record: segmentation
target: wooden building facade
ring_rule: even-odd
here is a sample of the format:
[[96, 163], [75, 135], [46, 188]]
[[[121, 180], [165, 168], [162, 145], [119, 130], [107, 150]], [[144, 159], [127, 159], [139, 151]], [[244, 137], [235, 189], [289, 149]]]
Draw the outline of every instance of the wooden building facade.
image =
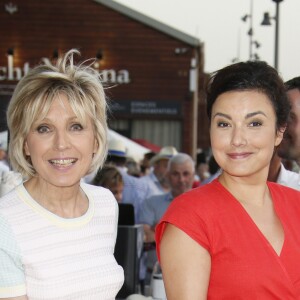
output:
[[1, 0], [0, 19], [0, 126], [2, 131], [6, 128], [5, 109], [16, 84], [29, 69], [40, 62], [42, 58], [52, 59], [71, 48], [78, 48], [81, 52], [81, 61], [94, 57], [93, 66], [102, 73], [111, 109], [109, 116], [109, 127], [130, 138], [147, 140], [160, 146], [173, 145], [180, 151], [186, 152], [194, 156], [197, 148], [205, 148], [209, 146], [208, 128], [205, 115], [203, 86], [206, 77], [203, 71], [203, 44], [195, 37], [188, 35], [111, 0], [54, 0], [50, 1], [36, 0]]

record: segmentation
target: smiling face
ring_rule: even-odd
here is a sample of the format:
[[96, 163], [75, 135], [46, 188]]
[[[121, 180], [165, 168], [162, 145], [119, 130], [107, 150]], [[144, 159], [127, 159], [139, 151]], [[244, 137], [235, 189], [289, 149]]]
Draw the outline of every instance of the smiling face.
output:
[[24, 147], [26, 155], [30, 157], [33, 166], [36, 172], [36, 176], [31, 179], [37, 181], [41, 186], [48, 185], [59, 187], [69, 187], [78, 184], [83, 176], [85, 176], [91, 164], [93, 155], [98, 149], [91, 120], [88, 117], [86, 124], [82, 124], [77, 117], [71, 107], [65, 95], [60, 94], [54, 100], [45, 118], [34, 122], [26, 139]]
[[270, 161], [273, 155], [274, 147], [278, 145], [282, 139], [283, 132], [276, 132], [276, 116], [272, 104], [265, 94], [255, 91], [233, 91], [221, 94], [216, 100], [212, 109], [210, 135], [213, 154], [220, 167], [223, 169], [224, 177], [227, 174], [237, 177], [247, 177], [256, 176], [260, 174], [267, 178]]

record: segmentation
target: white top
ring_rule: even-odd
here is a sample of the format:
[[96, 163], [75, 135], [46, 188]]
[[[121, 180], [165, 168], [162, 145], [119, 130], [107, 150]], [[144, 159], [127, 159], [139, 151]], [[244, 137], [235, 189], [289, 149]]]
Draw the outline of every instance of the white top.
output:
[[89, 199], [89, 208], [83, 216], [72, 219], [62, 218], [50, 212], [34, 201], [22, 184], [0, 199], [0, 298], [27, 295], [29, 300], [39, 300], [43, 299], [52, 300], [83, 300], [115, 299], [117, 293], [123, 284], [124, 278], [123, 270], [117, 263], [113, 255], [117, 232], [118, 206], [111, 192], [103, 188], [81, 183], [81, 187]]
[[282, 163], [281, 166], [279, 174], [277, 179], [277, 183], [290, 187], [297, 190], [300, 190], [300, 176], [298, 173], [285, 169], [284, 165]]

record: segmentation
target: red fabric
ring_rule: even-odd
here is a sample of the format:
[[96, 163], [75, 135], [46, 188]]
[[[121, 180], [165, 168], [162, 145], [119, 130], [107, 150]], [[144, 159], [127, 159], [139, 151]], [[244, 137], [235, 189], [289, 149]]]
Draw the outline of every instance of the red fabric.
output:
[[211, 255], [212, 263], [210, 280], [208, 292], [208, 299], [247, 299], [273, 299], [287, 300], [294, 299], [300, 299], [300, 192], [274, 183], [268, 183], [272, 196], [275, 209], [284, 229], [285, 235], [285, 241], [279, 257], [242, 206], [216, 179], [211, 183], [195, 189], [173, 200], [167, 211], [156, 228], [156, 236], [157, 250], [159, 255], [159, 246], [166, 222], [173, 224], [185, 232], [202, 246], [208, 250]]
[[200, 186], [200, 181], [196, 180], [193, 182], [192, 188], [195, 188]]
[[161, 149], [161, 147], [146, 140], [142, 139], [131, 139], [135, 142], [147, 148], [156, 153], [158, 153]]

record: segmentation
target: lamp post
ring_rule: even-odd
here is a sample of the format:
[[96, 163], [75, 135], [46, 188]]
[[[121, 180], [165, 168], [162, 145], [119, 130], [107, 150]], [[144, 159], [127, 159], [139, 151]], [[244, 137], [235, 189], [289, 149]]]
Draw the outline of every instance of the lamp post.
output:
[[250, 3], [250, 13], [246, 15], [241, 18], [245, 23], [249, 18], [249, 29], [247, 33], [249, 37], [249, 60], [255, 60], [259, 59], [259, 56], [255, 53], [254, 55], [253, 52], [253, 46], [254, 44], [256, 48], [258, 48], [260, 47], [260, 43], [256, 41], [253, 41], [254, 30], [253, 29], [253, 0], [251, 0]]
[[276, 3], [276, 13], [275, 17], [270, 17], [269, 13], [264, 13], [264, 18], [261, 24], [262, 25], [271, 25], [270, 19], [274, 19], [276, 23], [275, 32], [275, 46], [274, 61], [274, 65], [275, 69], [278, 69], [278, 62], [279, 44], [279, 14], [280, 2], [284, 1], [282, 0], [271, 0]]

